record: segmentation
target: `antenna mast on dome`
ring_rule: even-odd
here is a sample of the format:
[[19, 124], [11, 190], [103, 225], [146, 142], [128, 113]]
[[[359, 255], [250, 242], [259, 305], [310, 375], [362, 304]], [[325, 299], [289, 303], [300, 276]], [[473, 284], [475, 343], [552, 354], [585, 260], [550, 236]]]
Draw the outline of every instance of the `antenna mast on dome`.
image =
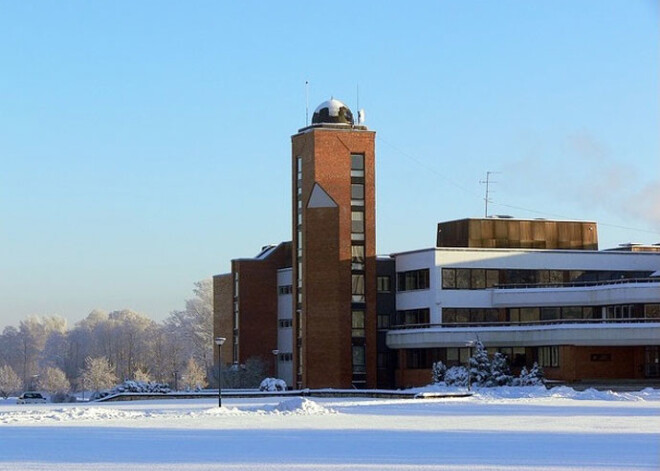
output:
[[305, 80], [305, 91], [306, 109], [305, 113], [306, 115], [305, 122], [305, 126], [309, 126], [309, 81]]

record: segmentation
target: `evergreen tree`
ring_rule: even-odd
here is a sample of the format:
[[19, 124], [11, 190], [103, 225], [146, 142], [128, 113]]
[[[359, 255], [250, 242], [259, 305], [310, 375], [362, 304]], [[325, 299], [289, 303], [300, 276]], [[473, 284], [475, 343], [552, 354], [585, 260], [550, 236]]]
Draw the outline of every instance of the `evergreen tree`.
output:
[[432, 380], [433, 384], [436, 384], [445, 381], [445, 375], [447, 368], [442, 361], [439, 361], [432, 364]]
[[533, 368], [529, 371], [528, 378], [528, 382], [527, 380], [528, 385], [543, 385], [544, 374], [543, 370], [541, 366], [540, 367], [536, 361], [532, 367]]
[[465, 367], [461, 366], [454, 366], [446, 370], [444, 378], [446, 385], [451, 386], [459, 386], [463, 387], [467, 386], [468, 380], [468, 371]]
[[527, 366], [523, 366], [521, 369], [520, 374], [515, 383], [515, 385], [520, 386], [526, 386], [528, 385], [529, 377], [529, 372], [526, 367]]
[[475, 344], [475, 351], [472, 357], [470, 357], [469, 362], [470, 369], [469, 370], [471, 381], [474, 385], [481, 386], [485, 386], [490, 381], [491, 375], [491, 363], [486, 349], [481, 341], [477, 340]]
[[491, 378], [487, 385], [488, 386], [503, 386], [511, 384], [513, 377], [511, 374], [506, 355], [496, 352], [491, 363]]

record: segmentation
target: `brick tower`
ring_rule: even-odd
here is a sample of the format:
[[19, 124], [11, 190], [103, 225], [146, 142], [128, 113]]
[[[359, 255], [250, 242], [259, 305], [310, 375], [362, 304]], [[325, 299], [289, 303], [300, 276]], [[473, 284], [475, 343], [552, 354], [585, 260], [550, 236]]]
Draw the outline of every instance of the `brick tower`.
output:
[[303, 388], [330, 387], [337, 388], [376, 387], [376, 339], [375, 180], [374, 132], [361, 125], [355, 125], [350, 109], [338, 100], [332, 99], [323, 103], [315, 110], [311, 124], [292, 136], [292, 162], [293, 298], [294, 372], [295, 386]]

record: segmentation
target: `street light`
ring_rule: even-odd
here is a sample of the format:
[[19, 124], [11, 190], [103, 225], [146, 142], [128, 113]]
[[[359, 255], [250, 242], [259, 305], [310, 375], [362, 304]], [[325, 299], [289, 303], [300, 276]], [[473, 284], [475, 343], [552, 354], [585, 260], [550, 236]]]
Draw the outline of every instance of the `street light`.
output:
[[467, 383], [467, 390], [470, 391], [471, 389], [471, 379], [470, 366], [470, 362], [469, 360], [471, 356], [471, 350], [475, 343], [475, 342], [471, 340], [466, 342], [466, 346], [468, 347], [468, 354]]
[[279, 364], [278, 359], [279, 349], [274, 349], [273, 348], [272, 353], [274, 357], [274, 373], [275, 377], [279, 379], [279, 374], [278, 372], [279, 368]]
[[215, 340], [216, 345], [218, 345], [218, 353], [219, 351], [218, 360], [218, 377], [219, 381], [218, 396], [218, 403], [219, 407], [222, 407], [221, 392], [222, 387], [221, 364], [221, 348], [227, 338], [221, 337], [216, 337]]

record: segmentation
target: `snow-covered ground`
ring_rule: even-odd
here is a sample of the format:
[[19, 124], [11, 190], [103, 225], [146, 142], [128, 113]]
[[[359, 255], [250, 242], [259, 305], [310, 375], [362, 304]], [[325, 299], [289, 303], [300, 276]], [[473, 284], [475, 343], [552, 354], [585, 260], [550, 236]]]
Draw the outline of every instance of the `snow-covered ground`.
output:
[[351, 399], [290, 398], [224, 399], [220, 409], [214, 399], [149, 401], [76, 404], [16, 405], [14, 400], [0, 401], [0, 469], [23, 470], [95, 470], [128, 469], [132, 471], [161, 470], [221, 470], [240, 471], [292, 470], [337, 471], [362, 470], [491, 470], [660, 470], [660, 390], [646, 390], [636, 393], [576, 392], [568, 388], [501, 388], [483, 389], [470, 398], [395, 400], [355, 398]]

